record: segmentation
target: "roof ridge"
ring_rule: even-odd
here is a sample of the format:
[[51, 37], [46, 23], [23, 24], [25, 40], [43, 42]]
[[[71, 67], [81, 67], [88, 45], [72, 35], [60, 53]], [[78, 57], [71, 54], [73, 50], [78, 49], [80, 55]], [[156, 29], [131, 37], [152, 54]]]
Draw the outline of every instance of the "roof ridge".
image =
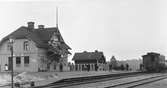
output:
[[53, 34], [54, 32], [58, 31], [57, 33], [59, 34], [60, 38], [61, 41], [64, 42], [62, 47], [64, 47], [66, 49], [71, 49], [65, 42], [63, 39], [63, 38], [57, 27], [50, 27], [42, 29], [34, 29], [30, 31], [29, 32], [28, 27], [22, 26], [20, 27], [3, 38], [0, 42], [0, 44], [11, 36], [12, 36], [17, 39], [22, 39], [26, 38], [30, 39], [36, 43], [37, 45], [37, 47], [48, 47], [48, 42]]
[[46, 27], [43, 29], [36, 28], [33, 30], [47, 30], [50, 29], [48, 30], [53, 29], [59, 29], [56, 27]]

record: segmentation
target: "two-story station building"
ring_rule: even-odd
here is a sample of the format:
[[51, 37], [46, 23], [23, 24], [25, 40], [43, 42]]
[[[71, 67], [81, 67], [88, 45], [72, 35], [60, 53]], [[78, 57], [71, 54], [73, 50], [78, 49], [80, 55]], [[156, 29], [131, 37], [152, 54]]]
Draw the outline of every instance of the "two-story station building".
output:
[[59, 31], [58, 27], [46, 28], [44, 28], [44, 25], [39, 25], [38, 28], [34, 28], [34, 22], [28, 22], [28, 26], [22, 26], [7, 36], [3, 38], [0, 42], [0, 70], [1, 72], [5, 71], [5, 66], [8, 66], [8, 70], [11, 70], [11, 59], [10, 44], [9, 39], [10, 37], [14, 38], [13, 49], [13, 61], [14, 71], [18, 72], [31, 71], [29, 72], [48, 71], [66, 71], [68, 67], [67, 62], [67, 58], [70, 53], [68, 50], [71, 49], [64, 41]]

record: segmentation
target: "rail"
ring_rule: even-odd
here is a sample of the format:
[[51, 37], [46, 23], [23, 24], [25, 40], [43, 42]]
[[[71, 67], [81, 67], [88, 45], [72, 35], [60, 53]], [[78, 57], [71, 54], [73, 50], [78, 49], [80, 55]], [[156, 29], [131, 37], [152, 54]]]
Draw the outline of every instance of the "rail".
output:
[[166, 73], [165, 75], [161, 75], [147, 78], [139, 80], [128, 82], [118, 84], [106, 87], [104, 88], [133, 88], [139, 86], [140, 86], [154, 82], [165, 79], [167, 78], [167, 77]]

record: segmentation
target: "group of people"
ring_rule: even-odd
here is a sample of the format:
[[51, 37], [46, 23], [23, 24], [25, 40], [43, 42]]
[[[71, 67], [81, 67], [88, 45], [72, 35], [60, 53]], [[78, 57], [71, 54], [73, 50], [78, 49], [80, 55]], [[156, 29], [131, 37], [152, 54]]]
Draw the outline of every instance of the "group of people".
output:
[[[88, 71], [92, 70], [91, 67], [92, 66], [88, 64], [82, 65], [79, 66], [72, 63], [68, 63], [70, 64], [68, 66], [70, 71]], [[99, 66], [96, 64], [95, 63], [94, 70], [94, 71], [98, 71]], [[81, 66], [82, 66], [82, 67], [81, 68]]]
[[[121, 64], [120, 66], [109, 64], [102, 64], [98, 65], [100, 64], [95, 64], [94, 67], [93, 71], [105, 71], [109, 70], [107, 71], [118, 70], [130, 70], [129, 65], [130, 64]], [[81, 65], [79, 66], [75, 64], [71, 63], [68, 64], [69, 68], [69, 71], [92, 71], [91, 67], [92, 66], [88, 64], [84, 65]]]

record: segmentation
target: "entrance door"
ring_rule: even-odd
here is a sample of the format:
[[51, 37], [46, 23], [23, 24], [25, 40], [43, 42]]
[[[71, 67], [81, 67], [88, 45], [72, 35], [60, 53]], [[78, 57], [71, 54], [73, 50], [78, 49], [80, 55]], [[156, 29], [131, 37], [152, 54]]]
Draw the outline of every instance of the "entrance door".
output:
[[8, 70], [12, 70], [12, 58], [10, 57], [8, 57]]
[[61, 73], [63, 70], [63, 66], [64, 65], [60, 64], [60, 69]]

